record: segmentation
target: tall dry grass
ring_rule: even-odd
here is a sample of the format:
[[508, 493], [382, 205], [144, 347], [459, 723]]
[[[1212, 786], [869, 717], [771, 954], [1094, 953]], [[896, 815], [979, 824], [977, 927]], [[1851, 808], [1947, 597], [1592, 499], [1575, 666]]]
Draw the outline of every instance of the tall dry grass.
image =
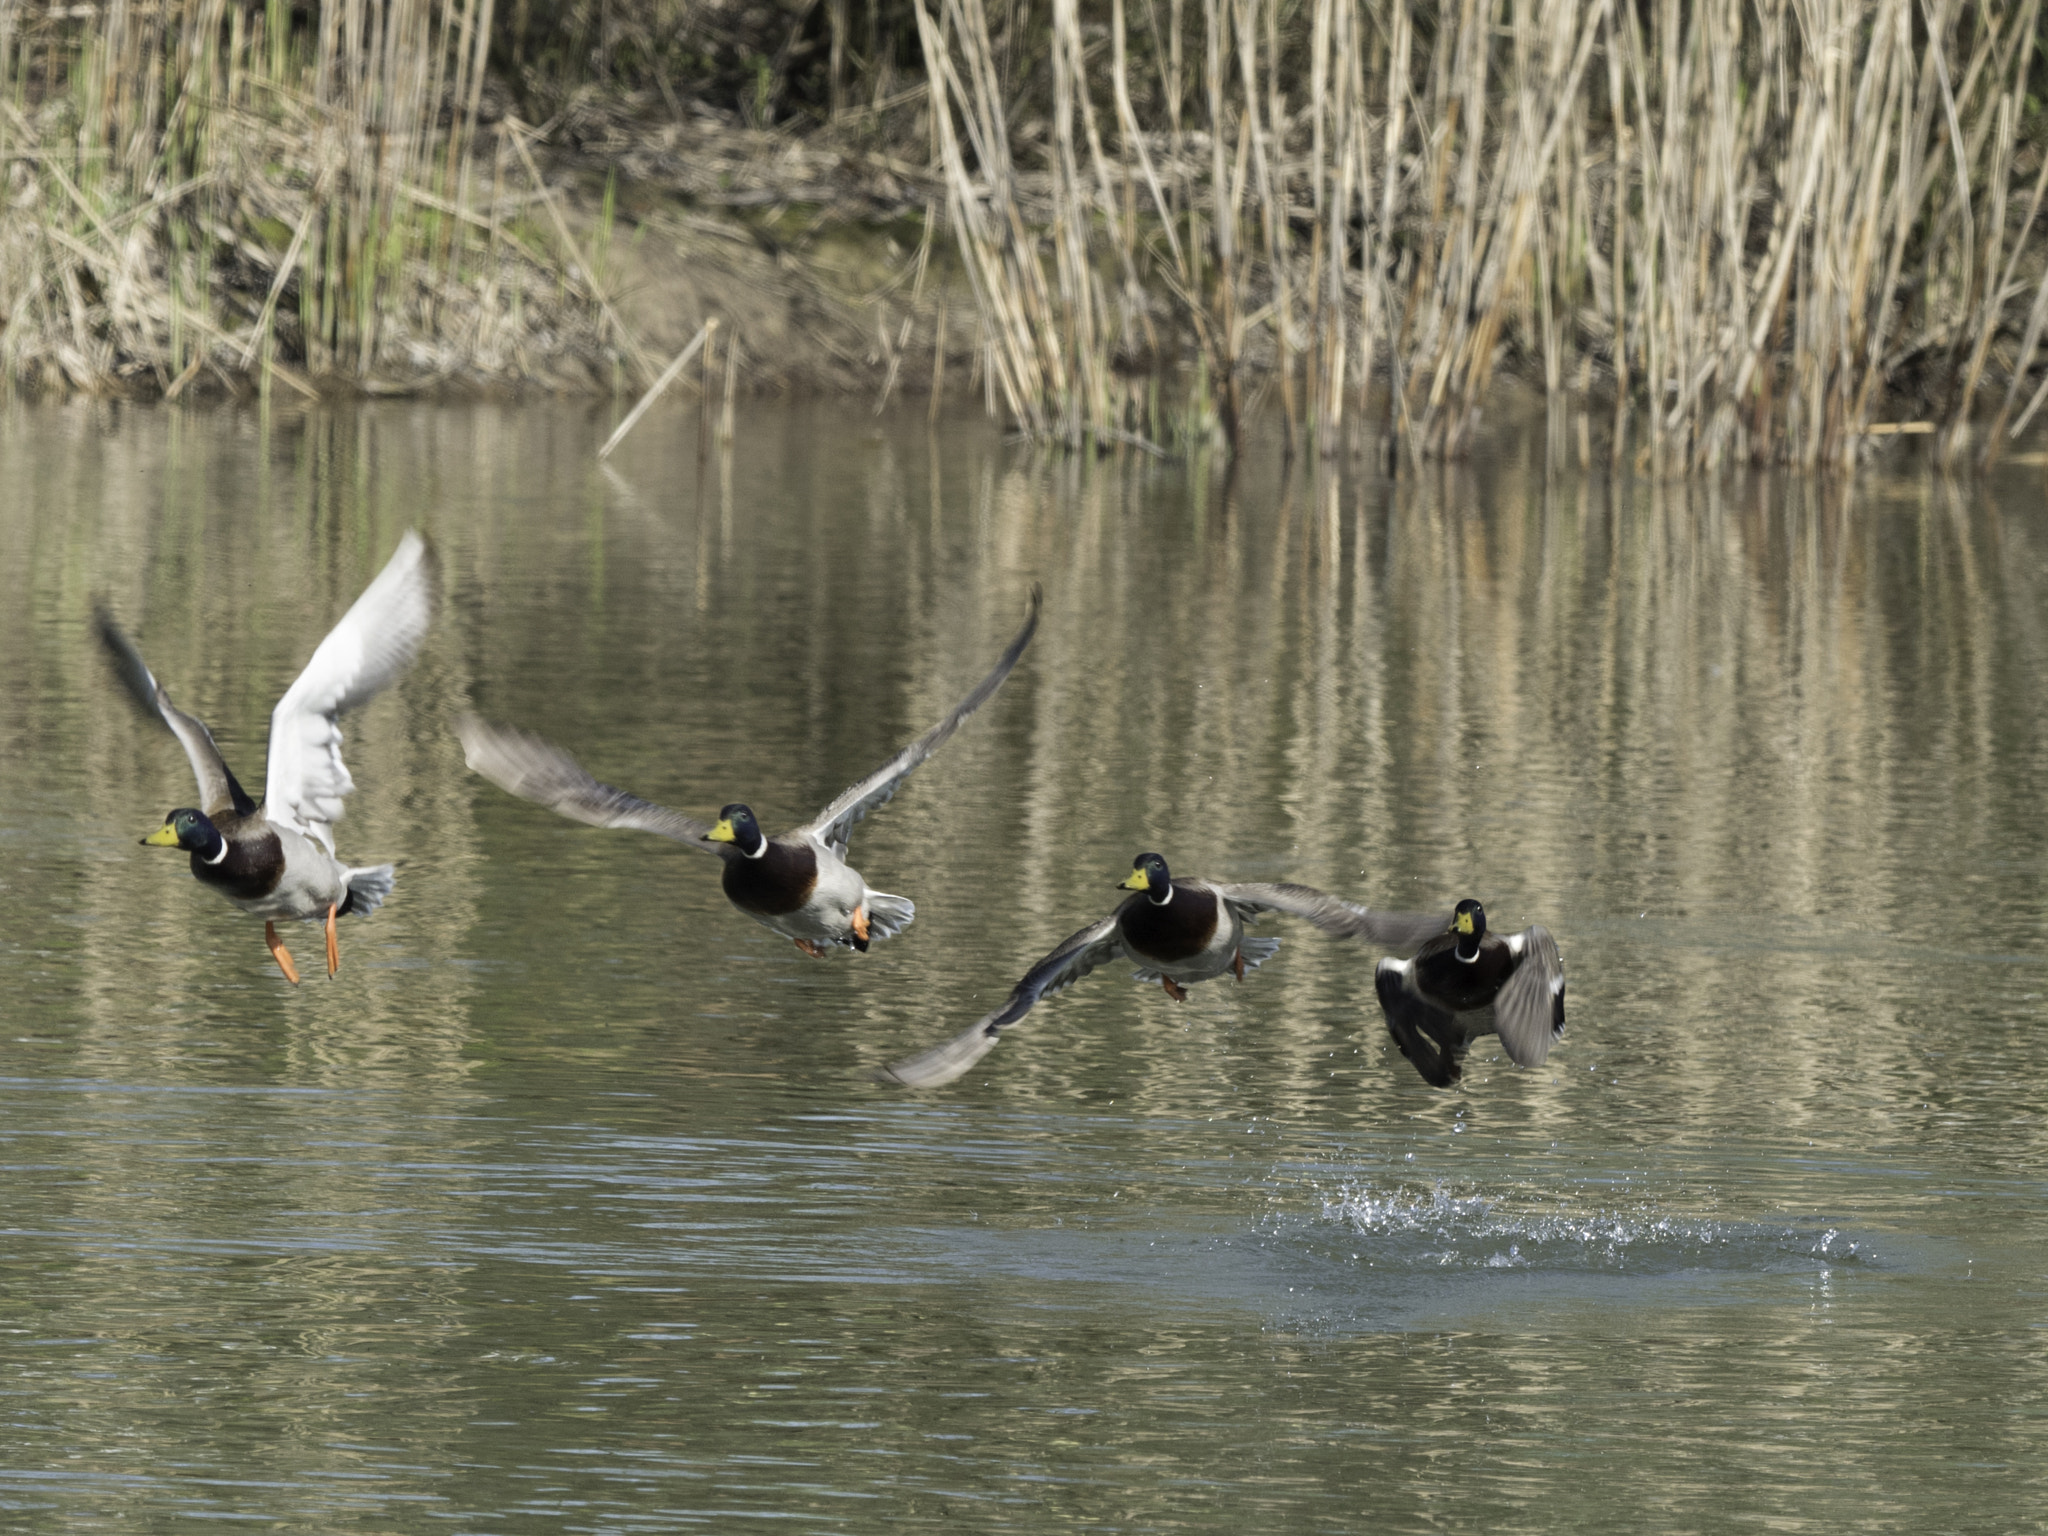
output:
[[[604, 68], [639, 70], [679, 157], [703, 159], [687, 125], [712, 91], [745, 88], [728, 118], [781, 122], [816, 102], [805, 164], [884, 167], [899, 200], [941, 203], [981, 319], [973, 374], [999, 413], [1037, 437], [1074, 444], [1235, 442], [1254, 413], [1276, 413], [1293, 443], [1325, 453], [1377, 439], [1419, 458], [1467, 452], [1511, 374], [1541, 387], [1558, 441], [1678, 468], [1750, 459], [1839, 464], [1887, 431], [1929, 431], [1947, 461], [1990, 454], [2042, 408], [2038, 349], [2048, 325], [2048, 242], [2038, 228], [2048, 166], [2039, 0], [1064, 0], [835, 0], [745, 22], [721, 0], [521, 0], [511, 21], [489, 0], [266, 0], [0, 0], [0, 370], [9, 380], [179, 392], [202, 383], [401, 389], [463, 376], [646, 386], [659, 372], [611, 311], [602, 237], [581, 236], [539, 174], [529, 129], [479, 114], [487, 79], [562, 16], [584, 16], [594, 43], [547, 66], [566, 124], [588, 114]], [[678, 72], [721, 24], [732, 55], [695, 82]], [[900, 137], [920, 112], [932, 170], [924, 181]], [[762, 198], [816, 203], [826, 170]], [[631, 157], [632, 132], [607, 126], [601, 152]], [[896, 384], [908, 329], [881, 349]], [[718, 176], [717, 199], [760, 202]]]
[[[1250, 393], [1271, 392], [1292, 436], [1335, 453], [1355, 425], [1381, 426], [1415, 456], [1455, 456], [1471, 446], [1505, 366], [1539, 381], [1558, 422], [1601, 401], [1612, 447], [1674, 469], [1764, 458], [1809, 465], [1850, 460], [1875, 432], [1931, 429], [1946, 460], [1990, 452], [2038, 411], [2048, 387], [2029, 381], [2048, 311], [2048, 265], [2037, 223], [2048, 166], [2039, 106], [2038, 1], [1970, 7], [1953, 0], [1463, 0], [1431, 6], [1405, 0], [1144, 0], [1140, 28], [1118, 0], [1083, 17], [1076, 0], [1049, 0], [1048, 65], [1036, 96], [1007, 89], [1026, 30], [1012, 22], [994, 39], [981, 0], [917, 0], [948, 212], [981, 310], [986, 360], [1007, 411], [1026, 431], [1070, 442], [1119, 440], [1161, 419], [1133, 375], [1153, 364], [1162, 323], [1192, 338], [1182, 432], [1236, 440]], [[1012, 124], [1044, 111], [1048, 124], [1023, 155]]]
[[195, 383], [282, 385], [310, 394], [328, 379], [359, 389], [402, 389], [461, 375], [529, 377], [576, 357], [595, 367], [625, 343], [591, 269], [538, 176], [517, 123], [499, 124], [491, 154], [480, 154], [478, 116], [494, 0], [334, 0], [300, 22], [277, 0], [257, 9], [225, 0], [123, 0], [45, 7], [0, 0], [0, 374], [13, 381], [101, 392], [144, 385], [174, 397]]

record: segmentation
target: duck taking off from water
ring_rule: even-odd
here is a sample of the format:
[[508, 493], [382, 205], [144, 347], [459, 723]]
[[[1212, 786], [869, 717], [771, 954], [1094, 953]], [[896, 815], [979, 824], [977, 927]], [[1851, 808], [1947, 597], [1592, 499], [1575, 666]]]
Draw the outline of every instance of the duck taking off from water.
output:
[[1226, 884], [1174, 878], [1161, 854], [1142, 853], [1119, 888], [1133, 891], [1113, 912], [1075, 933], [1030, 969], [1011, 990], [1003, 1005], [951, 1040], [881, 1070], [880, 1079], [921, 1088], [942, 1086], [962, 1076], [997, 1044], [1001, 1030], [1021, 1020], [1044, 997], [1067, 988], [1099, 966], [1123, 958], [1138, 966], [1134, 979], [1142, 983], [1158, 982], [1172, 1000], [1185, 1001], [1185, 986], [1231, 973], [1240, 981], [1280, 948], [1278, 937], [1248, 935], [1246, 925], [1271, 912], [1300, 917], [1331, 937], [1358, 938], [1394, 950], [1412, 949], [1445, 929], [1444, 915], [1372, 911], [1306, 885], [1283, 883]]
[[1504, 936], [1488, 932], [1482, 903], [1468, 898], [1457, 903], [1450, 928], [1423, 945], [1410, 960], [1381, 959], [1375, 972], [1376, 987], [1389, 1030], [1399, 1048], [1431, 1086], [1449, 1087], [1461, 1078], [1461, 1060], [1473, 1039], [1496, 1033], [1510, 1059], [1524, 1068], [1540, 1065], [1564, 1030], [1565, 977], [1555, 938], [1540, 924]]
[[188, 850], [192, 874], [245, 911], [264, 918], [267, 944], [285, 978], [297, 985], [299, 974], [275, 927], [276, 919], [324, 920], [328, 975], [338, 970], [337, 917], [374, 911], [393, 889], [394, 866], [350, 867], [334, 856], [333, 826], [354, 783], [342, 759], [337, 716], [388, 686], [412, 663], [433, 618], [436, 585], [433, 553], [416, 533], [408, 531], [383, 569], [323, 641], [272, 712], [263, 802], [252, 802], [221, 757], [206, 724], [176, 708], [129, 639], [103, 609], [95, 611], [96, 628], [136, 703], [180, 740], [196, 776], [200, 805], [173, 809], [144, 845]]
[[815, 958], [825, 958], [829, 944], [866, 952], [873, 940], [891, 937], [912, 921], [915, 908], [910, 899], [873, 890], [844, 859], [852, 826], [891, 799], [907, 776], [934, 753], [1003, 684], [1036, 631], [1043, 593], [1033, 585], [1026, 620], [991, 672], [941, 720], [870, 775], [847, 789], [807, 824], [771, 838], [762, 832], [751, 809], [741, 802], [723, 806], [715, 823], [705, 822], [599, 782], [565, 751], [540, 737], [467, 715], [456, 726], [470, 767], [508, 792], [587, 825], [648, 831], [720, 856], [724, 862], [723, 889], [735, 907]]

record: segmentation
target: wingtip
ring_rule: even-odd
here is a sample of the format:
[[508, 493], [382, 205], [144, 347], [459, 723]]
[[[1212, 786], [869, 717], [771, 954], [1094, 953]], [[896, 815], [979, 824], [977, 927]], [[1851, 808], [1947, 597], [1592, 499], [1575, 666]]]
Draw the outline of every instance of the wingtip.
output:
[[515, 795], [523, 791], [513, 782], [508, 782], [508, 764], [523, 756], [530, 759], [536, 750], [547, 751], [551, 746], [542, 739], [513, 727], [489, 719], [476, 712], [464, 710], [453, 719], [451, 729], [463, 747], [465, 766]]
[[451, 731], [463, 747], [465, 765], [474, 771], [477, 767], [475, 752], [483, 733], [489, 729], [488, 723], [474, 711], [465, 710], [457, 713], [450, 724]]
[[917, 1089], [944, 1087], [965, 1075], [1000, 1042], [1000, 1031], [983, 1025], [976, 1025], [961, 1035], [919, 1054], [877, 1069], [874, 1074], [876, 1082]]
[[114, 617], [103, 599], [95, 597], [92, 608], [92, 622], [95, 634], [125, 689], [139, 708], [168, 727], [170, 722], [164, 718], [161, 687], [133, 642]]
[[1040, 583], [1034, 582], [1029, 589], [1026, 615], [1017, 639], [1012, 642], [1011, 653], [1013, 657], [1021, 656], [1023, 649], [1033, 637], [1040, 621], [1043, 601], [1043, 589]]
[[408, 528], [402, 535], [389, 564], [396, 564], [402, 556], [406, 557], [427, 601], [430, 621], [438, 610], [440, 599], [440, 560], [435, 543], [416, 528]]
[[122, 655], [131, 650], [133, 646], [104, 598], [96, 595], [91, 601], [91, 623], [94, 635], [105, 647]]

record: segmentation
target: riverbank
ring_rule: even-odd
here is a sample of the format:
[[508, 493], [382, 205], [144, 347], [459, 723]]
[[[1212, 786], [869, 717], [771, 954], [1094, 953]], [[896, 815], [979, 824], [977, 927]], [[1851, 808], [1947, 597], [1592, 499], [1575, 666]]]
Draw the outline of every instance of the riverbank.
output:
[[[1244, 0], [1127, 19], [1122, 0], [868, 5], [866, 57], [848, 3], [802, 9], [778, 43], [774, 17], [686, 4], [659, 48], [654, 13], [538, 70], [505, 42], [544, 36], [536, 9], [498, 25], [489, 0], [332, 0], [308, 12], [164, 0], [0, 17], [6, 216], [0, 223], [0, 371], [13, 388], [179, 396], [195, 391], [389, 394], [542, 390], [639, 394], [710, 318], [721, 322], [682, 386], [891, 394], [938, 387], [978, 393], [993, 417], [1070, 448], [1235, 446], [1248, 415], [1272, 409], [1292, 447], [1328, 454], [1390, 438], [1412, 459], [1466, 454], [1509, 382], [1534, 387], [1586, 456], [1637, 454], [1671, 471], [1736, 462], [1849, 463], [1882, 436], [1929, 432], [1944, 463], [1987, 460], [2048, 398], [2038, 347], [2048, 323], [2048, 117], [2032, 7], [1921, 18], [1902, 0], [1834, 0], [1815, 16], [1542, 1], [1517, 9]], [[691, 51], [698, 32], [733, 43], [722, 56]]]
[[965, 385], [975, 317], [953, 250], [934, 241], [918, 172], [878, 151], [701, 117], [641, 134], [607, 156], [604, 141], [556, 145], [510, 116], [481, 124], [448, 189], [400, 183], [386, 200], [384, 242], [413, 245], [377, 285], [381, 307], [340, 344], [322, 347], [307, 322], [307, 299], [319, 285], [367, 299], [347, 262], [318, 265], [315, 232], [336, 173], [317, 164], [317, 135], [300, 144], [279, 131], [257, 132], [257, 146], [168, 185], [161, 174], [127, 181], [101, 158], [78, 156], [60, 111], [40, 129], [16, 111], [3, 132], [9, 217], [0, 227], [0, 361], [12, 388], [138, 398], [238, 396], [279, 389], [306, 397], [636, 392], [711, 317], [721, 321], [715, 366], [737, 346], [736, 388], [800, 393], [928, 390], [941, 333]]

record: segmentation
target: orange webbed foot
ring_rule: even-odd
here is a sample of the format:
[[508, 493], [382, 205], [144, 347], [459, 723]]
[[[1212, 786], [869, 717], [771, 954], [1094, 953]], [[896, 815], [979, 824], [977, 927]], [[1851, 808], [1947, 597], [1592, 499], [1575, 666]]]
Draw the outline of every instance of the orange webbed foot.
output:
[[300, 979], [293, 962], [291, 955], [277, 935], [274, 922], [266, 920], [266, 943], [285, 978], [294, 985], [299, 984]]
[[325, 922], [325, 935], [327, 966], [328, 975], [331, 979], [338, 970], [339, 959], [336, 927], [337, 905], [330, 902]]
[[828, 956], [825, 947], [813, 941], [805, 939], [795, 939], [794, 943], [799, 950], [815, 959], [823, 960]]
[[861, 953], [867, 952], [870, 946], [870, 923], [864, 903], [853, 911], [850, 923], [854, 948]]
[[1159, 979], [1163, 988], [1169, 997], [1176, 1002], [1185, 1002], [1187, 998], [1187, 991], [1171, 978], [1163, 976]]

